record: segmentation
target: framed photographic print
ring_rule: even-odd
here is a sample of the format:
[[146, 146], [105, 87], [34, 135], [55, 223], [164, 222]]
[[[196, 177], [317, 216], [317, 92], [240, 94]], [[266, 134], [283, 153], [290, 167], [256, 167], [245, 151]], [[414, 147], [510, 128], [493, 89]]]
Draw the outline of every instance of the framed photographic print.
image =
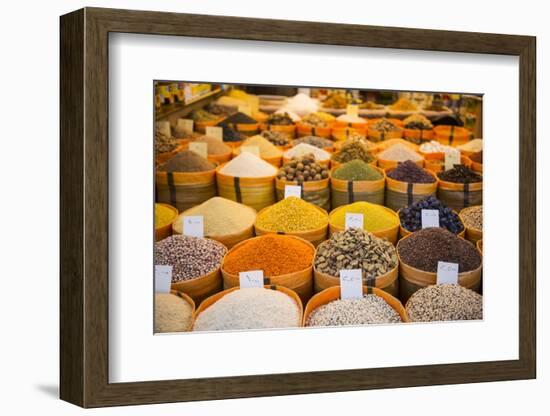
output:
[[85, 8], [61, 17], [61, 398], [84, 407], [92, 407], [523, 379], [536, 377], [535, 288], [536, 209], [535, 172], [535, 37], [105, 9]]

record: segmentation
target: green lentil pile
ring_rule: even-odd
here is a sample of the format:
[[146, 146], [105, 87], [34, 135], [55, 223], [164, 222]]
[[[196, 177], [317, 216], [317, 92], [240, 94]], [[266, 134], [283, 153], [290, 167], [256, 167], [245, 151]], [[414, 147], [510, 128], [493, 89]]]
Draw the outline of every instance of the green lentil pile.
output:
[[361, 160], [355, 159], [344, 164], [335, 169], [331, 176], [336, 179], [350, 181], [371, 181], [378, 180], [383, 178], [383, 174], [372, 166]]

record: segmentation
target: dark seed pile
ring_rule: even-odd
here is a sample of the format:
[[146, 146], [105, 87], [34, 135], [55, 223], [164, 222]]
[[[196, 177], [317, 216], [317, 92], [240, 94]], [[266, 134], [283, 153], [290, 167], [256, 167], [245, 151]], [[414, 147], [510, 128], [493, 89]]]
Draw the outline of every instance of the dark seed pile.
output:
[[280, 114], [274, 114], [270, 115], [267, 121], [268, 124], [275, 125], [293, 125], [294, 123], [291, 117], [285, 112], [286, 113]]
[[159, 167], [159, 171], [170, 172], [199, 172], [208, 171], [214, 169], [216, 165], [192, 151], [188, 150], [182, 150]]
[[256, 124], [257, 122], [256, 120], [249, 116], [241, 112], [237, 112], [237, 113], [231, 115], [219, 123], [218, 122], [218, 126], [232, 125], [239, 124]]
[[241, 133], [231, 127], [227, 125], [222, 125], [223, 133], [223, 141], [228, 142], [236, 142], [245, 140], [247, 137]]
[[310, 181], [317, 181], [328, 178], [329, 172], [327, 168], [320, 165], [315, 161], [314, 155], [309, 154], [298, 158], [294, 158], [279, 169], [278, 176], [279, 179], [283, 179], [289, 181], [296, 181], [299, 183]]
[[396, 168], [387, 173], [387, 176], [395, 180], [404, 182], [413, 183], [431, 183], [435, 182], [435, 178], [431, 175], [425, 170], [421, 168], [413, 162], [408, 160], [404, 162], [399, 162]]
[[412, 234], [398, 243], [397, 248], [398, 253], [402, 261], [408, 265], [427, 272], [437, 273], [438, 261], [450, 262], [459, 264], [459, 273], [465, 272], [477, 269], [481, 264], [481, 257], [474, 245], [469, 242], [442, 228], [426, 228]]
[[221, 105], [213, 102], [206, 107], [206, 110], [212, 114], [222, 116], [227, 116], [236, 112], [236, 107], [234, 106]]
[[458, 183], [474, 183], [482, 181], [482, 177], [478, 174], [464, 165], [456, 165], [451, 169], [447, 170], [443, 172], [438, 173], [438, 177], [442, 180], [447, 182]]
[[414, 232], [422, 229], [422, 216], [421, 212], [423, 209], [438, 210], [440, 227], [444, 228], [455, 234], [457, 234], [463, 231], [464, 227], [458, 215], [436, 198], [433, 196], [429, 196], [401, 209], [399, 213], [401, 224], [407, 231]]
[[261, 133], [262, 138], [263, 137], [276, 146], [285, 146], [289, 144], [290, 144], [290, 140], [287, 135], [281, 133], [276, 131], [268, 130], [266, 130]]

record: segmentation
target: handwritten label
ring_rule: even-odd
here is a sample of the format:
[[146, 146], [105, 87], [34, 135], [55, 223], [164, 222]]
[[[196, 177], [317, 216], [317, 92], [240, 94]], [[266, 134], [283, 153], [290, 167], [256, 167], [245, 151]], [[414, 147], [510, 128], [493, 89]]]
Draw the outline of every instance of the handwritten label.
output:
[[351, 117], [358, 117], [359, 111], [359, 106], [354, 104], [349, 104], [351, 105], [347, 105], [346, 112], [347, 115]]
[[195, 237], [200, 237], [200, 238], [204, 237], [204, 216], [183, 216], [183, 235]]
[[457, 284], [458, 282], [459, 264], [455, 263], [451, 263], [439, 261], [438, 263], [437, 276], [437, 284]]
[[193, 133], [194, 124], [194, 120], [190, 119], [185, 119], [181, 118], [177, 120], [177, 129], [181, 130], [181, 131], [189, 133]]
[[245, 114], [250, 116], [251, 114], [251, 108], [249, 104], [242, 104], [238, 105], [238, 111]]
[[350, 228], [356, 228], [363, 229], [363, 220], [364, 222], [363, 214], [347, 213], [346, 212], [345, 223], [345, 228], [346, 230]]
[[189, 150], [194, 152], [200, 156], [204, 158], [207, 158], [208, 154], [208, 150], [207, 143], [199, 142], [190, 142], [189, 145]]
[[244, 153], [246, 152], [251, 153], [259, 157], [260, 157], [260, 151], [258, 146], [241, 146], [241, 152]]
[[445, 154], [445, 170], [448, 170], [453, 168], [455, 164], [460, 164], [460, 151], [456, 149], [452, 149], [451, 151], [446, 151]]
[[422, 228], [439, 227], [439, 210], [433, 209], [422, 209], [421, 212], [421, 218]]
[[240, 288], [255, 288], [264, 286], [264, 276], [262, 270], [257, 270], [253, 271], [240, 272], [239, 275]]
[[172, 277], [172, 273], [173, 269], [171, 265], [155, 265], [155, 278], [154, 283], [155, 293], [169, 293], [171, 288]]
[[219, 141], [223, 141], [223, 131], [222, 127], [212, 126], [207, 126], [205, 130], [205, 135], [211, 137], [218, 139]]
[[285, 199], [291, 196], [299, 198], [301, 198], [301, 188], [300, 186], [290, 185], [285, 185], [285, 193], [284, 195]]
[[362, 298], [363, 294], [362, 287], [362, 269], [349, 269], [347, 270], [340, 270], [339, 274], [340, 276], [341, 299], [357, 299]]

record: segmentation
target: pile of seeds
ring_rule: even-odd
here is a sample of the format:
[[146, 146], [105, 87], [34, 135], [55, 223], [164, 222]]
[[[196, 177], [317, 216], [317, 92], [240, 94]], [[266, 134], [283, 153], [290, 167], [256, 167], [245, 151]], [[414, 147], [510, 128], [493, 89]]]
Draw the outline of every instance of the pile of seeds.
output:
[[201, 172], [213, 170], [216, 166], [215, 164], [202, 157], [190, 150], [185, 150], [178, 153], [159, 167], [159, 171], [168, 172]]
[[172, 265], [172, 282], [176, 282], [193, 279], [207, 274], [219, 267], [224, 256], [227, 250], [224, 245], [214, 240], [180, 235], [173, 235], [155, 243], [154, 256], [155, 265]]
[[332, 174], [332, 177], [336, 179], [350, 181], [371, 181], [378, 180], [383, 178], [383, 174], [372, 166], [361, 160], [356, 159], [346, 163], [336, 168]]
[[175, 212], [168, 207], [162, 204], [156, 203], [155, 206], [155, 228], [161, 228], [169, 224], [173, 221]]
[[240, 272], [254, 270], [263, 270], [265, 277], [270, 277], [279, 276], [304, 270], [312, 265], [314, 253], [314, 249], [304, 241], [284, 235], [271, 234], [267, 234], [259, 237], [247, 240], [239, 246], [232, 249], [224, 259], [223, 270], [228, 273], [236, 275]]
[[[262, 158], [273, 158], [282, 157], [283, 152], [279, 149], [273, 144], [269, 141], [260, 135], [256, 135], [246, 139], [242, 144], [242, 146], [251, 146], [258, 147], [259, 153]], [[237, 149], [237, 153], [240, 153], [241, 149]]]
[[332, 159], [337, 162], [342, 163], [348, 162], [355, 159], [363, 160], [363, 161], [368, 163], [374, 161], [375, 159], [368, 149], [366, 145], [361, 142], [356, 140], [350, 142], [343, 145], [340, 151], [333, 154]]
[[387, 132], [399, 130], [400, 129], [396, 125], [385, 118], [383, 118], [370, 125], [369, 128], [382, 133], [382, 132], [387, 133]]
[[340, 270], [349, 269], [361, 269], [363, 273], [363, 278], [366, 285], [370, 279], [375, 278], [388, 272], [397, 266], [398, 261], [396, 249], [391, 243], [383, 239], [379, 238], [368, 232], [358, 229], [349, 229], [342, 232], [334, 233], [330, 239], [319, 245], [317, 251], [314, 262], [316, 269], [321, 272], [335, 277], [339, 276]]
[[334, 326], [357, 325], [394, 323], [400, 323], [401, 319], [399, 315], [382, 297], [372, 294], [368, 294], [359, 299], [341, 299], [333, 301], [321, 306], [313, 311], [307, 319], [306, 326]]
[[288, 197], [265, 209], [257, 215], [256, 223], [257, 227], [267, 231], [276, 232], [292, 233], [308, 231], [318, 229], [328, 225], [328, 214], [318, 208], [314, 205], [300, 198], [294, 197]]
[[206, 136], [201, 136], [192, 141], [194, 141], [208, 144], [207, 145], [207, 151], [208, 155], [221, 155], [226, 154], [231, 152], [231, 148], [227, 145], [221, 141], [214, 137]]
[[478, 151], [480, 152], [473, 153], [470, 157], [470, 159], [474, 162], [482, 164], [483, 162], [483, 151]]
[[174, 150], [179, 146], [179, 142], [175, 137], [171, 137], [167, 136], [162, 133], [157, 129], [155, 132], [155, 137], [154, 146], [155, 154], [170, 152]]
[[270, 115], [268, 119], [267, 118], [267, 123], [271, 125], [292, 125], [295, 123], [294, 122], [290, 115], [286, 112], [283, 113], [275, 114]]
[[406, 305], [406, 310], [411, 321], [416, 322], [451, 321], [458, 320], [478, 320], [483, 319], [483, 301], [482, 296], [471, 290], [458, 285], [445, 284], [443, 285], [435, 285], [424, 288], [417, 291], [411, 296]]
[[183, 332], [189, 330], [192, 320], [192, 314], [193, 310], [190, 304], [184, 299], [177, 295], [169, 293], [156, 293], [155, 298], [154, 333], [177, 332]]
[[411, 129], [424, 130], [429, 130], [433, 128], [433, 126], [429, 119], [424, 116], [420, 114], [414, 114], [404, 119], [403, 123], [405, 128]]
[[483, 146], [483, 140], [478, 138], [469, 141], [466, 143], [457, 147], [459, 148], [457, 149], [470, 152], [478, 152], [482, 150]]
[[235, 142], [242, 141], [248, 137], [244, 135], [228, 125], [224, 125], [220, 127], [222, 127], [223, 135], [223, 141], [228, 142]]
[[363, 227], [365, 231], [375, 232], [399, 226], [399, 217], [392, 210], [381, 205], [371, 203], [363, 201], [359, 201], [339, 208], [331, 213], [329, 221], [333, 225], [337, 227], [344, 228], [345, 224], [346, 213], [363, 214]]
[[408, 160], [415, 162], [419, 161], [423, 159], [423, 157], [407, 146], [402, 144], [396, 144], [384, 150], [378, 154], [378, 159], [391, 161], [404, 162]]
[[399, 212], [401, 226], [408, 231], [413, 232], [422, 229], [422, 210], [437, 210], [439, 213], [439, 226], [448, 230], [454, 234], [458, 234], [464, 230], [464, 227], [460, 220], [459, 216], [439, 200], [433, 196], [429, 196], [403, 208]]
[[198, 109], [191, 112], [190, 117], [192, 119], [196, 122], [208, 122], [215, 121], [219, 119], [219, 116], [211, 113], [203, 109]]
[[438, 173], [438, 177], [442, 180], [447, 182], [458, 183], [476, 183], [482, 181], [482, 177], [478, 174], [469, 168], [464, 165], [456, 165], [451, 169], [447, 170], [443, 172]]
[[461, 211], [461, 216], [464, 222], [467, 227], [472, 228], [476, 230], [481, 231], [483, 227], [483, 207], [480, 205], [476, 206], [472, 206]]
[[220, 197], [213, 197], [201, 204], [191, 208], [185, 211], [174, 221], [173, 228], [178, 233], [184, 233], [183, 224], [183, 216], [203, 216], [204, 230], [204, 236], [209, 237], [225, 236], [239, 233], [248, 228], [252, 227], [256, 218], [256, 211], [252, 208], [242, 204]]
[[399, 162], [397, 167], [387, 173], [387, 176], [395, 180], [403, 182], [412, 183], [433, 183], [437, 180], [433, 176], [410, 160], [403, 162]]
[[220, 173], [230, 176], [239, 177], [266, 177], [275, 176], [277, 172], [277, 168], [253, 154], [248, 152], [241, 153], [226, 164], [220, 169]]
[[268, 328], [300, 327], [300, 318], [301, 312], [295, 301], [284, 293], [274, 290], [262, 288], [247, 288], [230, 292], [198, 315], [193, 327], [193, 331], [238, 330]]
[[477, 269], [481, 264], [481, 257], [474, 245], [443, 228], [425, 228], [414, 233], [399, 242], [397, 246], [398, 253], [402, 261], [408, 265], [421, 270], [434, 273], [437, 271], [439, 261], [454, 263], [459, 264], [459, 273], [465, 272]]
[[219, 123], [218, 122], [218, 126], [233, 126], [239, 124], [257, 124], [257, 121], [253, 118], [241, 112], [238, 112], [232, 115], [231, 115]]
[[296, 157], [301, 157], [306, 155], [313, 154], [317, 161], [328, 161], [330, 158], [330, 153], [324, 150], [306, 143], [302, 143], [293, 147], [285, 152], [284, 155], [285, 158], [292, 159]]
[[323, 167], [316, 162], [312, 153], [301, 157], [294, 158], [279, 169], [278, 178], [287, 181], [296, 181], [299, 183], [311, 181], [317, 181], [328, 178], [329, 174], [329, 170], [325, 167]]
[[287, 135], [281, 133], [277, 131], [267, 130], [266, 130], [261, 133], [262, 138], [263, 137], [276, 146], [285, 146], [289, 144], [290, 144], [290, 140]]
[[223, 105], [215, 103], [216, 102], [211, 102], [206, 106], [206, 110], [212, 114], [220, 116], [227, 116], [231, 114], [235, 113], [237, 107], [233, 106]]
[[333, 148], [334, 144], [335, 143], [331, 140], [317, 136], [305, 136], [300, 138], [293, 141], [293, 145], [295, 146], [301, 143], [305, 143], [322, 149], [329, 148]]
[[330, 121], [332, 121], [326, 117], [324, 117], [317, 113], [312, 113], [302, 118], [301, 123], [307, 126], [314, 127], [327, 127], [329, 122]]

